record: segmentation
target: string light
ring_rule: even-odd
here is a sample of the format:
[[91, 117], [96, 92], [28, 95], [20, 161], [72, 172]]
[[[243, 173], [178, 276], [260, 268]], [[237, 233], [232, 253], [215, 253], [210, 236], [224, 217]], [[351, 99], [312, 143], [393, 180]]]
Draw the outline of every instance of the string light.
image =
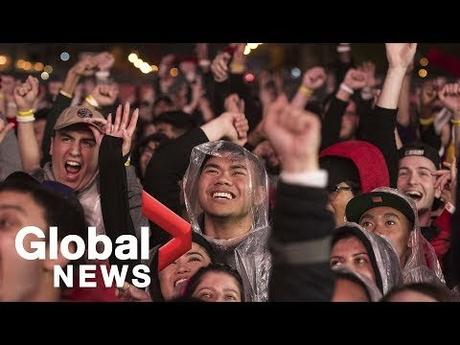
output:
[[136, 62], [139, 59], [136, 53], [132, 53], [128, 55], [128, 61], [132, 63]]
[[35, 71], [39, 72], [43, 70], [44, 68], [44, 67], [43, 63], [39, 62], [35, 63], [33, 67]]
[[134, 66], [137, 68], [140, 68], [144, 62], [142, 59], [139, 59], [134, 62]]
[[49, 74], [46, 72], [42, 72], [41, 75], [40, 75], [43, 80], [45, 80], [49, 79]]
[[173, 77], [177, 77], [178, 75], [178, 69], [176, 68], [171, 68], [170, 71], [170, 75]]
[[419, 77], [424, 78], [428, 75], [428, 71], [425, 69], [419, 69], [418, 73]]
[[263, 43], [247, 43], [244, 50], [243, 54], [245, 55], [249, 55], [253, 49], [254, 50], [257, 49]]
[[70, 58], [70, 54], [67, 52], [65, 51], [60, 54], [60, 59], [63, 61], [68, 61]]
[[45, 72], [49, 74], [51, 74], [53, 71], [53, 67], [49, 65], [46, 65], [44, 68], [44, 72]]
[[15, 65], [17, 69], [21, 69], [25, 71], [31, 71], [40, 72], [44, 70], [48, 75], [48, 78], [50, 73], [52, 73], [53, 69], [50, 65], [44, 66], [43, 62], [33, 62], [22, 59], [18, 59], [15, 63]]
[[139, 57], [136, 53], [133, 52], [128, 55], [128, 61], [134, 65], [134, 67], [138, 68], [142, 73], [147, 74], [153, 72], [158, 72], [158, 66], [156, 65], [151, 65], [147, 62], [140, 58]]
[[23, 65], [25, 61], [22, 59], [20, 59], [16, 61], [16, 66], [18, 69], [22, 69], [23, 67]]
[[23, 69], [27, 71], [31, 69], [32, 67], [32, 66], [31, 62], [27, 61], [26, 60], [23, 64]]
[[295, 67], [291, 69], [291, 76], [294, 78], [299, 78], [301, 74], [301, 70], [297, 67]]

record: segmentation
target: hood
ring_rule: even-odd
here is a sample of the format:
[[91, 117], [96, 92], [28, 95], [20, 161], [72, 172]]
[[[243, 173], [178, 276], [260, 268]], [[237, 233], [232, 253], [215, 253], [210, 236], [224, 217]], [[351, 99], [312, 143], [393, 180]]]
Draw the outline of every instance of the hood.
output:
[[183, 191], [188, 217], [194, 231], [203, 234], [204, 212], [199, 202], [198, 196], [199, 180], [203, 164], [209, 157], [236, 157], [248, 167], [249, 179], [249, 185], [247, 189], [250, 193], [249, 198], [251, 204], [249, 212], [252, 220], [249, 232], [238, 237], [225, 240], [212, 238], [204, 236], [213, 246], [220, 255], [223, 261], [239, 272], [242, 278], [245, 291], [245, 300], [250, 301], [262, 301], [268, 299], [268, 286], [271, 267], [271, 257], [267, 244], [270, 231], [268, 216], [269, 204], [268, 177], [262, 161], [256, 156], [242, 147], [223, 140], [201, 144], [193, 148], [189, 165], [183, 179]]
[[251, 232], [269, 227], [268, 216], [268, 177], [262, 161], [256, 156], [249, 151], [238, 145], [225, 141], [221, 141], [208, 142], [194, 147], [191, 154], [189, 165], [183, 179], [183, 185], [184, 199], [186, 206], [188, 216], [194, 231], [201, 233], [203, 232], [201, 219], [202, 221], [203, 210], [199, 202], [198, 195], [198, 184], [203, 163], [210, 157], [237, 157], [242, 158], [249, 168], [249, 187], [250, 199], [258, 202], [253, 202], [250, 211], [252, 222]]
[[[352, 161], [354, 164], [358, 172], [360, 182], [361, 190], [364, 193], [368, 192], [375, 188], [390, 185], [390, 180], [389, 173], [385, 158], [380, 150], [375, 146], [365, 141], [351, 140], [332, 145], [320, 152], [320, 163], [326, 159], [339, 158], [344, 158]], [[336, 169], [331, 169], [326, 169], [331, 171], [332, 175], [340, 174]], [[328, 166], [333, 166], [333, 160]]]
[[335, 230], [332, 242], [332, 247], [336, 242], [343, 234], [349, 233], [358, 238], [365, 247], [368, 253], [375, 274], [376, 284], [382, 294], [384, 295], [394, 287], [399, 286], [402, 282], [402, 274], [398, 256], [393, 246], [387, 239], [367, 231], [357, 223], [347, 222], [345, 225]]
[[433, 247], [424, 237], [421, 232], [418, 218], [418, 214], [415, 202], [411, 198], [395, 189], [387, 187], [381, 187], [373, 190], [372, 192], [382, 192], [391, 193], [398, 196], [406, 201], [411, 207], [414, 214], [414, 221], [412, 230], [409, 238], [410, 252], [404, 267], [402, 269], [404, 284], [415, 282], [432, 282], [438, 280], [445, 284], [445, 280], [438, 260]]

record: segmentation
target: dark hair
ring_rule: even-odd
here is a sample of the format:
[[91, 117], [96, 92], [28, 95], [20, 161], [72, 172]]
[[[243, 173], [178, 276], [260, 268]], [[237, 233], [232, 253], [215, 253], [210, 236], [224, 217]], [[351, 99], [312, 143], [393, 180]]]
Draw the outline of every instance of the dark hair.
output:
[[153, 119], [152, 123], [155, 125], [162, 123], [169, 124], [174, 127], [175, 131], [183, 130], [188, 131], [197, 126], [193, 118], [188, 114], [182, 111], [173, 110], [175, 111], [167, 111], [160, 114]]
[[[224, 140], [222, 144], [218, 149], [216, 153], [221, 154], [230, 154], [235, 157], [238, 157], [238, 159], [244, 159], [246, 156], [243, 147], [235, 145], [233, 143]], [[206, 154], [200, 167], [200, 174], [201, 174], [208, 160], [215, 157], [220, 157], [220, 156], [213, 154]]]
[[162, 133], [154, 133], [142, 139], [140, 143], [139, 144], [139, 148], [142, 149], [146, 147], [150, 142], [156, 142], [160, 143], [169, 139], [167, 136]]
[[439, 302], [449, 302], [458, 301], [458, 298], [454, 298], [453, 294], [445, 287], [438, 284], [434, 284], [430, 283], [421, 282], [419, 283], [414, 283], [401, 286], [394, 288], [387, 294], [381, 299], [381, 302], [391, 302], [391, 299], [397, 294], [401, 292], [410, 291], [415, 291], [433, 298]]
[[158, 142], [160, 146], [164, 142], [171, 140], [167, 136], [161, 133], [154, 133], [139, 141], [134, 148], [132, 152], [131, 163], [135, 168], [136, 173], [142, 182], [143, 178], [140, 168], [140, 159], [144, 150], [150, 142]]
[[213, 158], [220, 157], [224, 154], [229, 154], [233, 157], [239, 159], [248, 161], [248, 169], [253, 180], [256, 186], [262, 185], [263, 186], [265, 185], [264, 174], [260, 174], [259, 171], [267, 171], [261, 159], [257, 156], [253, 154], [257, 159], [253, 159], [253, 156], [248, 155], [243, 147], [235, 144], [229, 141], [223, 140], [222, 144], [220, 145], [218, 149], [213, 149], [213, 152], [210, 154], [206, 154], [201, 165], [199, 169], [199, 174], [201, 175], [206, 164], [209, 159]]
[[328, 172], [328, 184], [327, 188], [330, 193], [338, 184], [343, 182], [347, 183], [351, 188], [353, 195], [361, 194], [361, 179], [359, 173], [358, 167], [353, 160], [345, 157], [335, 156], [327, 156], [321, 157], [319, 161], [320, 167]]
[[369, 301], [373, 301], [367, 285], [356, 275], [351, 272], [339, 270], [334, 270], [334, 273], [336, 277], [335, 280], [336, 281], [341, 279], [350, 281], [360, 286], [364, 289], [366, 295]]
[[173, 100], [168, 96], [164, 95], [160, 95], [155, 101], [154, 100], [153, 107], [155, 107], [161, 102], [167, 103], [168, 105], [173, 106], [174, 104]]
[[86, 239], [88, 235], [85, 235], [86, 224], [83, 209], [77, 199], [67, 198], [60, 194], [47, 188], [32, 177], [25, 173], [21, 172], [15, 172], [7, 177], [0, 185], [0, 192], [16, 192], [29, 195], [39, 206], [43, 208], [45, 220], [48, 226], [56, 226], [58, 229], [58, 239], [60, 240], [68, 235], [73, 234], [79, 235], [81, 238]]
[[239, 272], [228, 265], [224, 264], [211, 264], [207, 266], [200, 268], [191, 278], [188, 283], [184, 293], [184, 297], [188, 297], [188, 298], [192, 297], [196, 289], [203, 279], [206, 274], [210, 272], [224, 273], [230, 276], [236, 280], [238, 284], [239, 292], [240, 290], [241, 301], [244, 302], [245, 300], [244, 295], [244, 291], [243, 282]]

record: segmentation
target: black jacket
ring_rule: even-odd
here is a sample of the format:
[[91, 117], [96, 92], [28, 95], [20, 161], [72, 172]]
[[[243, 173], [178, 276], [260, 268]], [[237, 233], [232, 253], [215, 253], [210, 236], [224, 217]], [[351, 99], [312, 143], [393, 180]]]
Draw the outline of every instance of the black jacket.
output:
[[384, 156], [387, 164], [390, 178], [390, 186], [396, 188], [397, 184], [398, 168], [398, 156], [395, 136], [394, 133], [396, 126], [397, 109], [387, 109], [376, 106], [373, 111], [367, 113], [363, 113], [360, 118], [360, 139], [368, 142], [379, 148]]
[[[120, 235], [131, 235], [136, 236], [136, 230], [132, 221], [129, 210], [127, 177], [122, 154], [122, 139], [113, 136], [105, 135], [102, 140], [100, 148], [99, 161], [100, 192], [102, 213], [106, 234], [111, 240], [113, 244]], [[116, 258], [113, 251], [110, 261], [111, 264], [120, 265], [129, 264], [130, 268], [128, 271], [128, 277], [132, 278], [132, 268], [140, 262], [136, 260], [121, 261]], [[138, 241], [138, 253], [140, 253], [140, 241]]]
[[329, 266], [330, 244], [332, 231], [336, 226], [332, 215], [326, 208], [328, 197], [327, 193], [324, 189], [286, 184], [287, 183], [279, 182], [277, 193], [277, 202], [274, 213], [274, 222], [270, 244], [272, 256], [272, 273], [270, 285], [270, 301], [331, 301], [334, 285], [334, 275]]
[[329, 107], [326, 112], [323, 119], [321, 129], [321, 146], [320, 151], [336, 143], [340, 140], [340, 134], [342, 119], [348, 104], [348, 102], [343, 101], [334, 96], [331, 101]]
[[[199, 128], [195, 128], [178, 138], [165, 143], [159, 147], [150, 161], [147, 167], [144, 182], [144, 190], [154, 197], [177, 214], [181, 214], [182, 208], [180, 198], [180, 189], [179, 182], [183, 177], [188, 166], [192, 150], [195, 146], [209, 141], [204, 132]], [[162, 230], [154, 224], [150, 222], [150, 228], [152, 229], [151, 244], [151, 248], [159, 244], [165, 243], [170, 238], [169, 234]]]

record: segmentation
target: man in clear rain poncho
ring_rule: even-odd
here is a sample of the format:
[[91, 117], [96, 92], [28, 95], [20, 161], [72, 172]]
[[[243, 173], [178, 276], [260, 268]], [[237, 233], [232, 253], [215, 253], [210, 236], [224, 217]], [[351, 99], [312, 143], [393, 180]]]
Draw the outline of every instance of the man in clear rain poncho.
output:
[[394, 246], [401, 262], [404, 284], [416, 282], [445, 283], [441, 268], [433, 248], [429, 242], [421, 234], [416, 206], [413, 200], [404, 194], [394, 189], [385, 187], [375, 189], [370, 193], [360, 195], [352, 199], [348, 204], [346, 210], [347, 220], [358, 223], [367, 230], [389, 239]]
[[253, 301], [268, 301], [268, 287], [271, 264], [271, 257], [267, 245], [270, 229], [268, 221], [268, 177], [262, 162], [254, 155], [240, 146], [229, 142], [220, 140], [206, 143], [194, 147], [190, 159], [190, 163], [183, 180], [184, 197], [189, 219], [192, 225], [193, 230], [203, 234], [212, 245], [223, 261], [237, 269], [243, 278], [246, 300]]

